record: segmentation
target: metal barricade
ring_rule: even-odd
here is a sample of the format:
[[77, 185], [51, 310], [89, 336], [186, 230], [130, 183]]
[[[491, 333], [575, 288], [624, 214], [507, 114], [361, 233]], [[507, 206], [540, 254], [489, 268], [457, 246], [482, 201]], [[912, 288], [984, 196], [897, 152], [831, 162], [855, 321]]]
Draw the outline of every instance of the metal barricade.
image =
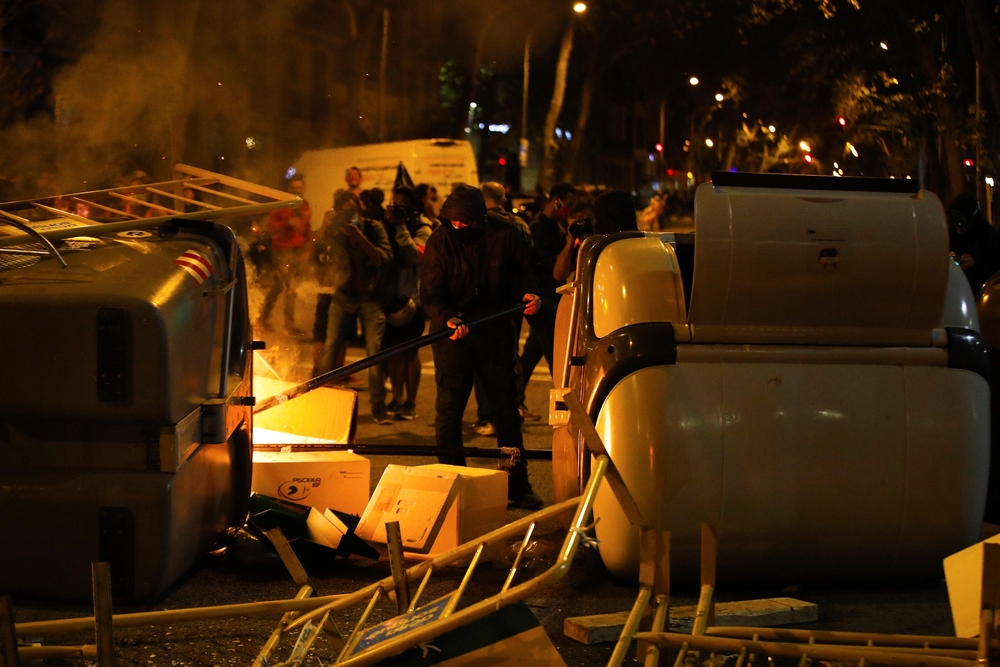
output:
[[[419, 584], [407, 611], [386, 622], [366, 629], [365, 625], [376, 605], [395, 588], [395, 580], [391, 576], [289, 621], [284, 619], [275, 632], [279, 636], [299, 630], [299, 635], [289, 660], [276, 663], [269, 658], [278, 641], [269, 641], [255, 663], [290, 667], [300, 665], [319, 630], [332, 614], [364, 606], [360, 618], [347, 638], [334, 664], [355, 667], [373, 664], [482, 618], [503, 607], [521, 601], [557, 583], [567, 572], [580, 544], [589, 539], [586, 534], [593, 503], [610, 462], [609, 456], [597, 456], [590, 480], [582, 496], [551, 506], [511, 523], [472, 542], [467, 543], [405, 570], [405, 581]], [[574, 516], [556, 561], [541, 575], [517, 585], [513, 584], [526, 549], [537, 524], [564, 514], [575, 509]], [[500, 591], [489, 597], [459, 609], [464, 593], [485, 549], [523, 534], [520, 547]], [[421, 597], [434, 573], [453, 563], [472, 558], [457, 589], [426, 604], [418, 606]]]

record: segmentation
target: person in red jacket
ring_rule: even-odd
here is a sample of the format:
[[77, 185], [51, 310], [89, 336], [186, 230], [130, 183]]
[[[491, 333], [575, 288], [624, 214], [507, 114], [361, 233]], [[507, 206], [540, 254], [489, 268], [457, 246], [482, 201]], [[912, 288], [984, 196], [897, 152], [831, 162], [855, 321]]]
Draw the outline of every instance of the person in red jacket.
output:
[[[311, 218], [311, 208], [304, 199], [302, 205], [297, 208], [272, 211], [267, 222], [267, 229], [270, 235], [274, 270], [273, 280], [264, 300], [260, 317], [260, 325], [266, 330], [270, 329], [268, 318], [280, 294], [284, 296], [283, 307], [286, 331], [293, 335], [301, 335], [294, 325], [296, 291], [297, 283], [301, 276], [301, 267], [306, 266], [312, 237]], [[286, 191], [301, 197], [304, 190], [304, 175], [298, 172], [289, 179]]]

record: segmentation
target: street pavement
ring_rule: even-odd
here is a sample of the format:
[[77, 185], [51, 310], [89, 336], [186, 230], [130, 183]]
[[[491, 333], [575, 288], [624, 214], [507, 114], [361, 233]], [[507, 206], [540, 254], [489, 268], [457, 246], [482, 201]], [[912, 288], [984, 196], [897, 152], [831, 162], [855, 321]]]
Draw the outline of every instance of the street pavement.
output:
[[[820, 620], [803, 628], [948, 635], [953, 633], [946, 591], [942, 579], [896, 585], [820, 586], [791, 581], [753, 589], [719, 589], [718, 596], [721, 601], [781, 596], [789, 596], [819, 604]], [[116, 664], [155, 667], [249, 665], [276, 624], [275, 617], [180, 624], [165, 627], [116, 631]], [[567, 617], [629, 610], [638, 591], [634, 583], [617, 581], [605, 570], [595, 549], [584, 548], [562, 582], [527, 601], [568, 665], [602, 665], [610, 658], [612, 644], [585, 646], [563, 636], [563, 621]], [[295, 597], [297, 587], [282, 569], [240, 565], [223, 552], [207, 556], [192, 572], [158, 598], [136, 606], [118, 606], [117, 612], [224, 604]], [[430, 350], [421, 351], [424, 370], [417, 405], [417, 420], [383, 426], [372, 423], [366, 390], [360, 392], [357, 437], [359, 443], [412, 445], [415, 449], [433, 444], [434, 384]], [[391, 574], [386, 557], [377, 562], [356, 558], [338, 560], [309, 572], [319, 595], [350, 592]], [[546, 422], [550, 380], [544, 361], [527, 386], [528, 408], [546, 418], [524, 424], [525, 446], [534, 450], [551, 446], [551, 429]], [[265, 358], [289, 380], [306, 380], [311, 362], [310, 343], [272, 335]], [[519, 577], [533, 577], [547, 569], [562, 543], [566, 532], [558, 525], [540, 525]], [[15, 599], [17, 621], [87, 615], [93, 612], [88, 604], [71, 604]], [[468, 599], [481, 599], [500, 590], [507, 567], [480, 566], [468, 591]], [[550, 462], [530, 461], [531, 480], [538, 495], [549, 504], [553, 500]], [[416, 455], [400, 457], [370, 456], [372, 490], [387, 464], [420, 465], [434, 460]], [[450, 569], [436, 578], [423, 599], [430, 600], [456, 586], [464, 570]], [[322, 637], [305, 663], [319, 667], [332, 663], [337, 656]], [[470, 428], [475, 419], [474, 400], [466, 411], [466, 445], [495, 447], [495, 438], [476, 436]], [[672, 606], [697, 603], [696, 589], [674, 591]], [[93, 633], [46, 639], [46, 643], [93, 643]], [[386, 601], [372, 614], [374, 622], [390, 618], [395, 606]], [[470, 466], [494, 467], [495, 459], [470, 459]], [[336, 620], [344, 633], [352, 626], [356, 616]], [[510, 520], [526, 515], [526, 510], [508, 510]], [[352, 347], [349, 361], [359, 358], [361, 350]], [[999, 532], [1000, 528], [985, 526], [984, 535]], [[291, 646], [286, 641], [280, 654], [286, 655]]]

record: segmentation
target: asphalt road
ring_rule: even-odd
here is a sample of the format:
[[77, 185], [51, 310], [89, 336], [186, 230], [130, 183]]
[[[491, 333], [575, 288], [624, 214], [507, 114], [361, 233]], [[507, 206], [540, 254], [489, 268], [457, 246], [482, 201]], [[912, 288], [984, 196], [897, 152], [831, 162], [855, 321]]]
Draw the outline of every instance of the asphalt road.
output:
[[[719, 590], [719, 600], [790, 596], [819, 604], [820, 619], [806, 628], [937, 634], [953, 633], [944, 581], [928, 581], [893, 587], [832, 588], [797, 586], [797, 582], [754, 590]], [[179, 624], [167, 627], [118, 631], [116, 664], [155, 667], [249, 665], [276, 624], [276, 617]], [[635, 585], [611, 578], [594, 550], [584, 548], [561, 583], [527, 601], [568, 665], [605, 665], [613, 645], [585, 646], [562, 636], [563, 619], [571, 616], [629, 610], [638, 591]], [[214, 605], [295, 597], [297, 587], [282, 569], [240, 565], [223, 552], [206, 557], [190, 574], [158, 598], [137, 606], [115, 608], [118, 612]], [[359, 443], [433, 445], [434, 381], [429, 349], [423, 351], [424, 371], [415, 421], [382, 426], [372, 423], [366, 392], [360, 394]], [[354, 558], [338, 560], [308, 572], [319, 595], [350, 592], [391, 574], [388, 562]], [[311, 362], [309, 343], [272, 335], [268, 358], [290, 380], [304, 380]], [[562, 543], [566, 531], [554, 524], [537, 531], [521, 577], [535, 576], [545, 570]], [[14, 601], [17, 621], [89, 615], [93, 610], [86, 604], [70, 604], [18, 599]], [[478, 600], [499, 590], [507, 571], [486, 565], [480, 567], [466, 596]], [[543, 416], [547, 412], [549, 379], [547, 369], [540, 369], [528, 385], [528, 405]], [[551, 463], [533, 460], [528, 466], [536, 492], [548, 503], [552, 502]], [[427, 457], [371, 457], [371, 485], [373, 490], [386, 464], [418, 465], [433, 461]], [[525, 443], [528, 448], [549, 448], [552, 429], [543, 421], [524, 425]], [[463, 570], [453, 569], [436, 577], [424, 600], [430, 600], [457, 584]], [[318, 667], [332, 663], [336, 657], [329, 643], [320, 638], [306, 664]], [[473, 434], [474, 402], [466, 412], [467, 445], [490, 447], [496, 440]], [[48, 643], [91, 643], [94, 636], [84, 633], [44, 640]], [[675, 591], [672, 605], [696, 604], [696, 590]], [[385, 601], [374, 611], [373, 620], [389, 619], [395, 606]], [[344, 633], [351, 627], [355, 616], [335, 619]], [[473, 459], [470, 466], [494, 467], [494, 460]], [[511, 520], [528, 512], [514, 509], [507, 514]], [[983, 532], [996, 533], [1000, 528], [986, 526]], [[284, 644], [280, 653], [286, 656], [291, 644]], [[351, 359], [359, 357], [359, 350], [352, 349]]]

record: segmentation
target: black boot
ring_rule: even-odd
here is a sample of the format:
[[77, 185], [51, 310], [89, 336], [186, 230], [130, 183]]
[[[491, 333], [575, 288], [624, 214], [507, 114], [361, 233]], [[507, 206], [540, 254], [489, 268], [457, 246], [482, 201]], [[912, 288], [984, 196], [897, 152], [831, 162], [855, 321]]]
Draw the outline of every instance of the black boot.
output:
[[535, 494], [529, 481], [526, 463], [522, 459], [509, 470], [508, 485], [508, 507], [515, 507], [525, 509], [540, 509], [545, 503]]

